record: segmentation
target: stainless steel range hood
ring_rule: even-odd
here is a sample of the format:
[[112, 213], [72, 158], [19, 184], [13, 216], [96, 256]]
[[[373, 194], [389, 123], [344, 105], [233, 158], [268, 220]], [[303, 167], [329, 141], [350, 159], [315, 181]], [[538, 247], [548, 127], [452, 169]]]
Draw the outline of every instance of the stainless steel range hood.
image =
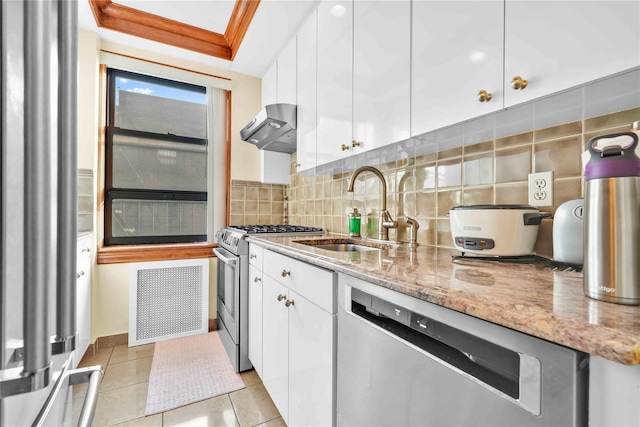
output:
[[297, 134], [296, 136], [297, 118], [296, 105], [281, 103], [268, 105], [255, 116], [240, 132], [242, 140], [250, 143], [256, 145], [258, 149], [286, 153], [292, 153], [296, 151]]

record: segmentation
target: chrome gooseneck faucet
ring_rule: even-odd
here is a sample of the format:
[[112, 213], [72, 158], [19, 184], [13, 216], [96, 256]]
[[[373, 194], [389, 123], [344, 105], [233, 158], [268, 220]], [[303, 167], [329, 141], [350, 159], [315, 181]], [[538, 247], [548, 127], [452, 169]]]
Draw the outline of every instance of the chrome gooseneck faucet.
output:
[[378, 220], [378, 239], [389, 241], [389, 228], [398, 228], [398, 223], [390, 215], [386, 207], [386, 194], [387, 196], [386, 182], [385, 178], [379, 170], [371, 166], [364, 166], [359, 168], [352, 174], [347, 191], [352, 193], [354, 190], [354, 184], [357, 177], [360, 173], [367, 171], [374, 173], [381, 181], [382, 187], [381, 207]]

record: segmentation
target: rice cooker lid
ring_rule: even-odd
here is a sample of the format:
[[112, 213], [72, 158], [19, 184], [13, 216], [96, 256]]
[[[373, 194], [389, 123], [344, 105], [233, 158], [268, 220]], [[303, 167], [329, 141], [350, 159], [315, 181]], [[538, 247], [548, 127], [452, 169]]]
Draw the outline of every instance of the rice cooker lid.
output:
[[533, 210], [538, 211], [539, 209], [533, 206], [524, 204], [510, 204], [492, 205], [489, 204], [485, 205], [465, 205], [455, 206], [450, 209], [453, 210]]

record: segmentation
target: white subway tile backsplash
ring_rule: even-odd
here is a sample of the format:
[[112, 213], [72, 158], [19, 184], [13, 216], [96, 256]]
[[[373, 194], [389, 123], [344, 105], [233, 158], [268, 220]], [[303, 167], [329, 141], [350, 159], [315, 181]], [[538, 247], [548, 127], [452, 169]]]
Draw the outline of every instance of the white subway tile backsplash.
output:
[[587, 85], [583, 88], [584, 92], [583, 107], [583, 118], [593, 117], [633, 108], [637, 108], [640, 104], [640, 69], [635, 69], [611, 78], [603, 79]]
[[583, 88], [580, 87], [563, 92], [563, 93], [541, 99], [533, 103], [534, 115], [534, 129], [540, 129], [571, 122], [582, 119], [583, 92]]
[[498, 112], [495, 117], [495, 137], [498, 138], [523, 133], [534, 129], [533, 116], [533, 103], [526, 103]]

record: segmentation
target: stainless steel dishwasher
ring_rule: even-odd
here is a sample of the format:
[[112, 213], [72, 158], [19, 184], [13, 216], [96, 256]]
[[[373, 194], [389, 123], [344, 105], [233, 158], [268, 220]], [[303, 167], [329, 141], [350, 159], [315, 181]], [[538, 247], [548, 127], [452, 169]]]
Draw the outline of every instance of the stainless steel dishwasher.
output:
[[337, 393], [337, 425], [344, 426], [581, 426], [588, 424], [588, 355], [357, 279], [340, 274], [339, 285]]

